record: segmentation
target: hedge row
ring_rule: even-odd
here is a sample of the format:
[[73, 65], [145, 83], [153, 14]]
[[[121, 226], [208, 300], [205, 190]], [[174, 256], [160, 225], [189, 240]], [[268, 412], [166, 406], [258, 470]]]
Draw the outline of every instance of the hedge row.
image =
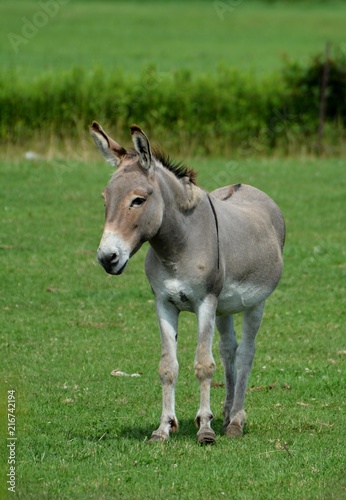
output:
[[[293, 63], [287, 63], [280, 74], [261, 79], [254, 76], [223, 67], [213, 76], [193, 75], [186, 70], [160, 74], [155, 67], [147, 67], [137, 78], [127, 76], [118, 71], [107, 71], [97, 68], [89, 72], [77, 68], [65, 73], [53, 73], [42, 76], [29, 84], [23, 81], [18, 74], [0, 74], [0, 141], [16, 143], [32, 139], [39, 134], [51, 134], [62, 138], [79, 136], [94, 118], [116, 132], [120, 140], [125, 134], [128, 141], [128, 125], [137, 123], [166, 146], [185, 152], [193, 148], [193, 152], [220, 154], [237, 149], [252, 149], [268, 152], [278, 148], [288, 152], [295, 150], [303, 144], [311, 150], [316, 146], [320, 111], [321, 90], [324, 68], [323, 56], [318, 56], [306, 67]], [[346, 122], [346, 65], [343, 57], [339, 56], [329, 61], [324, 134], [327, 145], [339, 144], [345, 134]]]

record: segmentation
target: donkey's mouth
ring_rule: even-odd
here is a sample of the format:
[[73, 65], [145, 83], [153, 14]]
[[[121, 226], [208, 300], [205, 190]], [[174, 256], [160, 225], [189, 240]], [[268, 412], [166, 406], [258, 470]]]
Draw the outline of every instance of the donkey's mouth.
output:
[[118, 267], [111, 264], [110, 265], [106, 265], [102, 264], [106, 272], [111, 275], [121, 275], [124, 271], [126, 267], [128, 261], [126, 261], [124, 265], [119, 269], [116, 268]]
[[117, 275], [121, 275], [125, 269], [128, 261], [126, 261], [124, 265], [117, 271], [113, 273], [109, 273], [112, 274]]

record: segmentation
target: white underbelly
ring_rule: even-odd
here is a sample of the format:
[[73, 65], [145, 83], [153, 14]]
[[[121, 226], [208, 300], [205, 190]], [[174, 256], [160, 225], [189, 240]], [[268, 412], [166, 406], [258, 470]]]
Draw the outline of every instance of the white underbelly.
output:
[[[157, 298], [164, 302], [167, 301], [173, 304], [181, 311], [196, 311], [199, 303], [204, 299], [207, 293], [205, 283], [201, 284], [197, 282], [193, 282], [168, 276], [162, 276], [158, 279], [151, 280], [152, 287]], [[238, 283], [229, 281], [225, 283], [223, 288], [218, 298], [217, 311], [218, 315], [237, 313], [254, 306], [269, 296], [271, 292], [267, 287], [244, 283]]]

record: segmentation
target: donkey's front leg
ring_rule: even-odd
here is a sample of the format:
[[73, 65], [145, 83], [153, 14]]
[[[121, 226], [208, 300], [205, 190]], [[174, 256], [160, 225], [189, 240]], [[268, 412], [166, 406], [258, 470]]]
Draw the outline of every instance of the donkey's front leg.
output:
[[178, 430], [178, 422], [175, 415], [175, 386], [179, 367], [176, 354], [177, 346], [177, 338], [178, 318], [179, 312], [174, 305], [167, 302], [156, 301], [156, 308], [159, 324], [161, 336], [162, 350], [161, 358], [159, 366], [159, 374], [162, 385], [162, 414], [159, 428], [153, 432], [149, 442], [162, 441], [169, 439], [170, 432]]
[[199, 306], [197, 311], [198, 325], [198, 343], [195, 360], [195, 373], [200, 385], [200, 406], [195, 421], [199, 429], [197, 436], [199, 444], [211, 444], [215, 443], [215, 433], [211, 427], [211, 420], [214, 418], [210, 408], [210, 388], [212, 379], [215, 369], [215, 364], [212, 353], [212, 343], [215, 323], [216, 297], [211, 295], [206, 297]]

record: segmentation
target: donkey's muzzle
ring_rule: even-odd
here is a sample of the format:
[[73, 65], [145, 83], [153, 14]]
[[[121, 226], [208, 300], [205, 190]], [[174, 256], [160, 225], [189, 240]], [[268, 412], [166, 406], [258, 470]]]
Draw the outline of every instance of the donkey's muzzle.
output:
[[113, 275], [117, 275], [121, 274], [124, 270], [127, 263], [127, 259], [124, 264], [120, 262], [120, 258], [119, 255], [113, 252], [113, 253], [108, 254], [104, 252], [99, 248], [97, 253], [97, 257], [98, 261], [103, 267], [107, 273]]
[[105, 230], [103, 234], [98, 248], [97, 255], [98, 260], [108, 274], [118, 275], [123, 272], [130, 257], [131, 250], [129, 246], [115, 231]]

